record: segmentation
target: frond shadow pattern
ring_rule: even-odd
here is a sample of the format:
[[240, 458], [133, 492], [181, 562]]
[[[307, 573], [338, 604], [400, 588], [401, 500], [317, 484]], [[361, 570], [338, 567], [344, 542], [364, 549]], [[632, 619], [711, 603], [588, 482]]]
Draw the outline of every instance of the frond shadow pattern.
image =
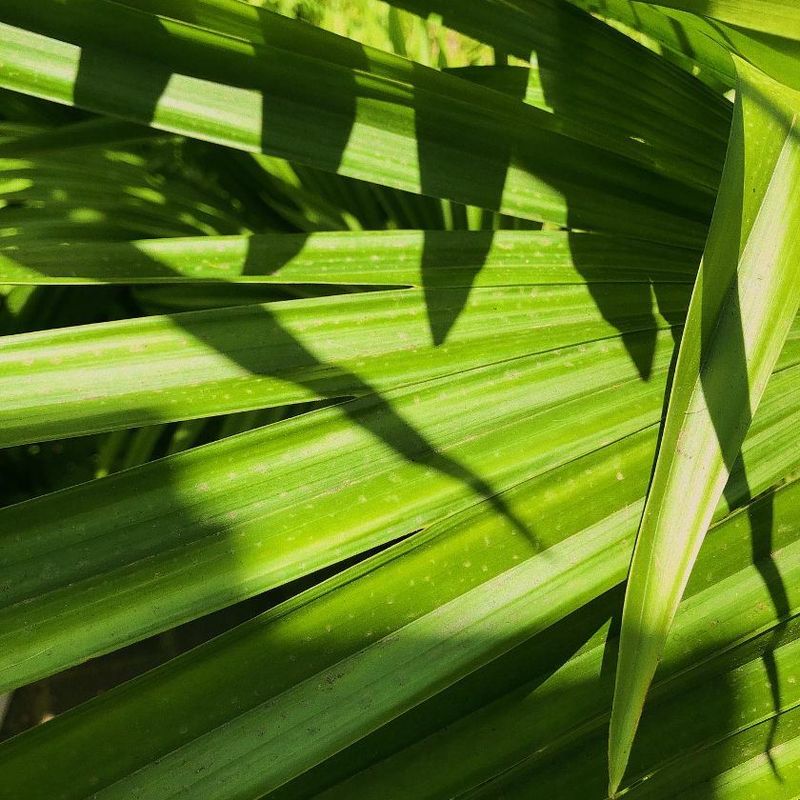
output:
[[[270, 347], [292, 354], [293, 360], [326, 373], [324, 381], [310, 380], [302, 385], [321, 397], [340, 402], [341, 414], [385, 443], [407, 461], [428, 466], [471, 487], [477, 501], [485, 501], [501, 516], [535, 542], [535, 533], [508, 508], [492, 486], [474, 472], [438, 450], [423, 434], [401, 417], [373, 386], [349, 371], [322, 362], [290, 334], [265, 310], [260, 311], [264, 342], [233, 353], [227, 333], [193, 327], [192, 314], [174, 315], [174, 321], [252, 374], [278, 374], [270, 356]], [[391, 724], [381, 745], [382, 732], [356, 746], [364, 762], [375, 759], [388, 744], [409, 722], [434, 709], [429, 725], [431, 733], [452, 721], [465, 704], [489, 703], [499, 698], [509, 684], [499, 687], [510, 673], [529, 692], [530, 663], [549, 649], [537, 646], [534, 653], [522, 647], [485, 668], [497, 674], [496, 693], [478, 697], [471, 692], [469, 679]], [[452, 126], [423, 91], [414, 97], [415, 124], [419, 135], [420, 192], [440, 197], [442, 179], [448, 170], [464, 168], [462, 164], [449, 163], [435, 143], [452, 135]], [[353, 80], [337, 74], [330, 89], [337, 98], [335, 109], [319, 108], [329, 135], [325, 168], [336, 173], [350, 136], [360, 90]], [[175, 60], [167, 64], [150, 64], [148, 81], [135, 85], [136, 116], [152, 119], [160, 97], [175, 72], [182, 69], [182, 59], [189, 59], [195, 71], [197, 62], [192, 53], [174, 45], [167, 31], [155, 20], [140, 32], [143, 40], [167, 40]], [[582, 647], [620, 602], [613, 592], [585, 613], [585, 627], [575, 627], [570, 617], [546, 635], [554, 639], [551, 664], [543, 668], [539, 679], [543, 684], [556, 668]], [[430, 257], [422, 255], [422, 273], [433, 343], [442, 345], [466, 302], [470, 288], [448, 293], [434, 287]], [[126, 81], [125, 75], [113, 58], [87, 47], [82, 53], [74, 100], [79, 106], [99, 81]], [[754, 532], [753, 555], [770, 590], [779, 617], [788, 614], [786, 593], [771, 558], [768, 538], [757, 538]], [[485, 209], [496, 209], [500, 205], [506, 173], [514, 154], [508, 149], [489, 170], [494, 179], [484, 180], [487, 170], [481, 172]], [[190, 528], [193, 536], [218, 536], [220, 531], [212, 522], [198, 518], [192, 509], [183, 506], [175, 493], [176, 542]], [[549, 71], [543, 60], [543, 73], [551, 83], [545, 90], [555, 107], [565, 101], [564, 77], [555, 68]], [[630, 343], [630, 354], [643, 378], [650, 377], [655, 339], [649, 349]], [[772, 529], [770, 498], [765, 497], [751, 513], [753, 531]], [[651, 287], [644, 285], [639, 300], [645, 330], [653, 327]], [[730, 714], [731, 695], [717, 687], [714, 715], [726, 719]], [[266, 153], [272, 149], [269, 110], [265, 103], [261, 128], [261, 147]], [[578, 692], [611, 694], [607, 663], [600, 678], [603, 688], [592, 682]], [[603, 316], [622, 331], [615, 311], [604, 307], [604, 294], [598, 292], [594, 297]], [[253, 248], [244, 271], [263, 271], [263, 254]], [[598, 798], [605, 789], [602, 767], [587, 761], [584, 768], [596, 770]], [[360, 400], [348, 400], [342, 396], [342, 386], [355, 387]], [[81, 25], [78, 4], [66, 2], [66, 14], [74, 11], [76, 28]], [[523, 72], [514, 90], [518, 97], [524, 96]], [[578, 238], [573, 248], [576, 265], [582, 262]], [[157, 479], [169, 485], [169, 469], [165, 467]], [[583, 219], [571, 218], [567, 227], [582, 228]], [[265, 14], [264, 39], [269, 40], [268, 18]], [[735, 480], [747, 487], [747, 478], [741, 473]], [[232, 70], [231, 81], [241, 84], [241, 77]], [[312, 771], [307, 779], [312, 783], [320, 777]], [[241, 599], [233, 588], [229, 601]], [[491, 246], [491, 235], [487, 235], [486, 253]], [[568, 186], [562, 186], [569, 206]], [[259, 89], [257, 81], [245, 88]], [[459, 703], [449, 704], [453, 697], [460, 697]], [[131, 111], [122, 105], [120, 115]], [[769, 648], [765, 648], [765, 663], [769, 658]], [[735, 390], [746, 393], [746, 385]], [[153, 269], [167, 269], [154, 263]], [[730, 454], [732, 466], [737, 454]], [[286, 796], [292, 797], [290, 784]], [[681, 322], [673, 315], [675, 326]], [[776, 709], [781, 697], [775, 697]]]

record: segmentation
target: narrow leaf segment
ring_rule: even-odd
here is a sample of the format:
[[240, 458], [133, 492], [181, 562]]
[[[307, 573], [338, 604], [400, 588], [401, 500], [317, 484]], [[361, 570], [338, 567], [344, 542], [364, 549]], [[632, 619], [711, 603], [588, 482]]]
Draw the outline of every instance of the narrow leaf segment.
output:
[[614, 794], [622, 780], [645, 699], [674, 616], [706, 532], [758, 403], [798, 308], [800, 297], [800, 135], [797, 123], [800, 94], [780, 86], [743, 61], [737, 62], [738, 82], [736, 110], [722, 184], [703, 261], [694, 290], [678, 359], [662, 441], [632, 560], [624, 608], [609, 743], [610, 794]]

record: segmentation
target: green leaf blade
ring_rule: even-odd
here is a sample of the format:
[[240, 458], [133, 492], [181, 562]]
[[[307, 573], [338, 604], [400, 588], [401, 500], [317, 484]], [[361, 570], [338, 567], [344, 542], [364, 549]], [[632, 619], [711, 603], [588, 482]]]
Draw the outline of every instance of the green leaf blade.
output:
[[[738, 110], [741, 127], [735, 126], [720, 198], [684, 332], [660, 450], [633, 557], [625, 601], [609, 745], [610, 792], [615, 792], [622, 780], [641, 711], [673, 618], [710, 520], [800, 302], [800, 148], [793, 109], [800, 108], [800, 99], [741, 61]], [[731, 227], [738, 213], [741, 243], [732, 242]], [[774, 104], [770, 114], [762, 110], [765, 98]]]
[[735, 26], [794, 39], [800, 39], [800, 10], [794, 0], [654, 0], [654, 4], [685, 11], [712, 18]]
[[[695, 182], [698, 171], [687, 174], [684, 157], [656, 152], [648, 144], [624, 137], [626, 156], [600, 148], [580, 124], [566, 128], [547, 114], [504, 94], [369, 49], [343, 46], [340, 39], [287, 20], [267, 17], [268, 45], [249, 44], [231, 36], [99, 0], [81, 5], [80, 27], [74, 10], [50, 2], [34, 11], [16, 2], [0, 17], [28, 28], [4, 24], [0, 86], [251, 152], [268, 153], [322, 169], [429, 196], [441, 197], [526, 218], [591, 230], [622, 231], [641, 238], [697, 246], [704, 236], [717, 181]], [[142, 33], [150, 49], [120, 32], [127, 25]], [[708, 121], [717, 134], [725, 125], [724, 116]], [[700, 112], [699, 96], [689, 102]]]

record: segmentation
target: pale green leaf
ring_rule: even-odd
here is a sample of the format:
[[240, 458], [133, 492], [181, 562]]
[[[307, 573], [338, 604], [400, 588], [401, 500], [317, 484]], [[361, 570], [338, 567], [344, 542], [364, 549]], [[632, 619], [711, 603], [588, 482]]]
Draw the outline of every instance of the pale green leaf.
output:
[[[507, 502], [526, 520], [560, 519], [562, 530], [549, 526], [549, 547], [541, 553], [494, 514], [476, 506], [435, 528], [426, 536], [409, 541], [144, 678], [20, 738], [0, 750], [6, 767], [4, 788], [39, 799], [57, 788], [64, 798], [82, 798], [105, 786], [112, 795], [135, 784], [158, 796], [170, 796], [160, 756], [194, 758], [230, 735], [229, 721], [253, 729], [229, 742], [243, 756], [229, 786], [267, 787], [369, 731], [376, 718], [384, 720], [417, 703], [436, 689], [488, 662], [542, 624], [574, 606], [575, 590], [596, 594], [622, 580], [645, 484], [641, 470], [652, 447], [652, 431], [645, 440], [621, 442], [615, 454], [598, 452], [579, 465], [570, 465], [510, 492]], [[604, 663], [602, 640], [562, 668], [521, 706], [517, 701], [485, 709], [489, 719], [464, 719], [465, 730], [456, 734], [469, 753], [477, 737], [494, 728], [491, 749], [473, 754], [475, 772], [463, 770], [463, 758], [444, 768], [446, 754], [436, 741], [423, 743], [440, 757], [441, 779], [461, 781], [491, 777], [491, 766], [526, 755], [524, 742], [537, 741], [556, 751], [577, 738], [562, 739], [575, 726], [590, 721], [592, 731], [602, 728], [609, 686], [599, 693], [593, 679]], [[673, 675], [775, 623], [775, 612], [758, 570], [750, 565], [749, 510], [724, 522], [709, 541], [703, 564], [678, 623], [682, 638], [672, 642], [666, 660]], [[341, 691], [358, 678], [359, 667], [366, 659], [395, 677], [375, 683], [365, 674], [361, 697], [374, 700], [367, 713], [340, 714], [334, 727], [307, 724], [315, 751], [270, 738], [276, 706], [295, 698], [285, 724], [302, 719], [312, 705], [320, 714], [341, 712]], [[797, 483], [776, 493], [774, 511], [778, 531], [776, 560], [789, 587], [797, 584]], [[413, 785], [392, 779], [399, 771], [424, 769], [411, 749], [370, 792], [361, 781], [338, 795], [415, 797]], [[470, 625], [480, 625], [488, 601], [509, 623], [482, 636], [467, 636]], [[517, 662], [517, 672], [529, 679], [533, 657], [547, 670], [547, 654], [532, 647]], [[541, 604], [530, 590], [533, 575], [554, 591], [552, 604]], [[215, 776], [204, 769], [192, 774], [204, 790], [214, 786]], [[47, 774], [37, 775], [31, 764], [45, 756], [52, 766]], [[144, 734], [120, 750], [131, 724]], [[785, 457], [793, 458], [792, 425], [787, 426]], [[434, 783], [443, 793], [465, 788], [464, 783]], [[451, 656], [430, 666], [430, 648]], [[163, 725], [166, 707], [182, 725]], [[619, 469], [631, 469], [631, 480], [618, 481]], [[771, 457], [776, 457], [774, 431], [768, 431]], [[746, 602], [753, 614], [741, 615], [739, 602]], [[219, 765], [224, 767], [233, 750], [225, 749]], [[798, 605], [797, 591], [790, 589], [792, 609]], [[409, 659], [389, 659], [401, 649]], [[198, 702], [212, 693], [217, 703]], [[528, 695], [545, 675], [536, 675]], [[576, 554], [574, 561], [562, 560], [570, 550]], [[511, 613], [522, 605], [531, 613]], [[440, 625], [449, 613], [452, 625]], [[580, 554], [585, 546], [592, 562]]]
[[[3, 24], [1, 82], [5, 87], [254, 152], [259, 151], [393, 187], [583, 229], [622, 231], [644, 238], [697, 246], [703, 239], [717, 181], [686, 161], [706, 146], [698, 133], [694, 147], [684, 144], [670, 156], [631, 136], [619, 141], [618, 152], [607, 152], [582, 135], [582, 125], [568, 125], [511, 97], [367, 48], [263, 11], [260, 18], [265, 44], [253, 44], [229, 35], [100, 0], [81, 3], [79, 9], [48, 0], [35, 6], [16, 2], [4, 4], [0, 18], [30, 29]], [[702, 115], [710, 115], [717, 132], [726, 125], [725, 111], [714, 117], [699, 95], [690, 101]]]
[[795, 0], [653, 0], [654, 4], [677, 9], [716, 19], [738, 27], [794, 39], [800, 39], [800, 11]]
[[609, 745], [610, 785], [612, 794], [621, 782], [645, 696], [660, 657], [668, 631], [717, 502], [722, 493], [741, 444], [800, 303], [800, 143], [795, 121], [800, 98], [740, 61], [737, 112], [722, 185], [706, 250], [691, 302], [672, 387], [663, 437], [630, 571], [624, 611]]

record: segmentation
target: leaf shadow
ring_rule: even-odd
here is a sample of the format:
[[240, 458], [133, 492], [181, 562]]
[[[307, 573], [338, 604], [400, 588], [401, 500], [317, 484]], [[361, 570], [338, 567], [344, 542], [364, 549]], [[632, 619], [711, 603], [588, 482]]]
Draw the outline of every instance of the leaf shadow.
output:
[[[747, 368], [748, 364], [739, 291], [737, 265], [746, 242], [729, 235], [717, 240], [715, 256], [725, 264], [729, 274], [722, 273], [730, 282], [725, 298], [721, 300], [710, 281], [703, 281], [702, 328], [700, 359], [700, 374], [708, 410], [729, 476], [723, 494], [731, 505], [739, 497], [754, 501], [746, 469], [736, 439], [749, 429], [753, 417]], [[752, 533], [752, 555], [767, 588], [778, 619], [784, 618], [790, 611], [787, 590], [772, 558], [773, 507], [773, 492], [767, 492], [748, 506]], [[730, 184], [738, 194], [733, 206], [737, 218], [731, 221], [733, 231], [743, 230], [747, 221], [743, 218], [746, 191], [750, 190], [745, 178], [746, 136], [744, 113], [738, 104], [733, 119], [728, 158], [732, 169], [736, 165], [735, 184]], [[714, 373], [704, 368], [712, 354], [713, 335], [719, 320], [719, 312], [726, 300], [734, 322], [734, 335], [726, 340], [725, 347], [733, 354], [734, 364], [726, 376], [726, 391], [724, 396], [719, 393]], [[776, 714], [781, 705], [780, 678], [772, 650], [768, 647], [763, 657]], [[752, 90], [751, 97], [780, 124], [783, 116], [769, 97]], [[766, 743], [765, 754], [777, 778], [782, 779], [771, 753], [779, 719], [775, 715]], [[730, 408], [742, 410], [735, 429], [731, 431]], [[786, 626], [778, 626], [774, 633], [774, 643], [780, 639]]]
[[[247, 348], [232, 347], [237, 332], [233, 329], [212, 329], [194, 323], [199, 318], [190, 313], [171, 316], [173, 321], [189, 335], [196, 337], [252, 375], [280, 376], [280, 366], [270, 360], [270, 351], [283, 352], [292, 362], [307, 368], [299, 383], [314, 396], [337, 403], [337, 410], [353, 424], [379, 440], [406, 461], [434, 470], [467, 487], [476, 501], [484, 502], [520, 533], [536, 543], [536, 535], [515, 513], [487, 480], [439, 448], [422, 432], [408, 422], [376, 388], [348, 369], [323, 362], [279, 324], [266, 307], [254, 307], [250, 310], [258, 314], [263, 337]], [[156, 461], [140, 470], [141, 487], [158, 493], [158, 505], [165, 523], [157, 533], [148, 531], [129, 544], [128, 565], [132, 565], [156, 553], [169, 554], [199, 540], [218, 542], [221, 549], [231, 527], [226, 522], [206, 517], [185, 500], [179, 487], [174, 485], [173, 460]], [[142, 637], [193, 617], [192, 603], [205, 596], [205, 608], [220, 608], [266, 587], [260, 584], [229, 582], [239, 566], [234, 539], [225, 557], [218, 562], [218, 577], [203, 587], [200, 574], [180, 578], [188, 587], [185, 600], [174, 598], [138, 623], [137, 636]], [[74, 91], [76, 103], [92, 108], [99, 87], [130, 81], [120, 53], [92, 47], [83, 47]], [[183, 59], [192, 53], [176, 46], [174, 64], [149, 64], [148, 78], [128, 89], [135, 94], [135, 117], [153, 120], [160, 97]], [[358, 95], [352, 76], [338, 76], [335, 95], [350, 99], [347, 110], [339, 106], [330, 119], [330, 159], [326, 167], [335, 172], [348, 141]], [[125, 531], [132, 498], [123, 499], [125, 472], [100, 479], [107, 488], [106, 502], [112, 524], [84, 533], [82, 537], [99, 536], [111, 545], [120, 531]], [[354, 554], [351, 549], [360, 546], [357, 542], [329, 547], [315, 567], [323, 567]], [[159, 23], [138, 18], [140, 36], [157, 40], [170, 36]], [[451, 303], [428, 305], [434, 328], [444, 317], [443, 328], [450, 326]], [[256, 246], [248, 254], [243, 272], [264, 271], [263, 254]], [[109, 631], [97, 634], [104, 650], [115, 646], [124, 638], [119, 630]], [[71, 581], [88, 577], [88, 562], [78, 559], [69, 568]], [[27, 602], [26, 585], [18, 583], [6, 598], [11, 604]], [[267, 107], [262, 122], [262, 149], [270, 150], [272, 137]], [[62, 667], [93, 654], [76, 643]], [[110, 551], [92, 563], [95, 569], [114, 562], [117, 556]], [[39, 585], [41, 590], [56, 586], [63, 571], [54, 567], [51, 582]], [[27, 679], [34, 679], [43, 667], [33, 665], [22, 668]], [[149, 264], [152, 274], [172, 274], [162, 263]], [[68, 1], [63, 10], [77, 9], [74, 24], [80, 28], [80, 8]], [[82, 490], [79, 486], [68, 494], [79, 505]], [[405, 533], [412, 533], [421, 523], [409, 519]], [[140, 424], [148, 421], [146, 409], [136, 413]], [[309, 566], [299, 562], [292, 575], [296, 576]], [[80, 536], [75, 548], [81, 553], [87, 545]], [[41, 563], [48, 563], [56, 555], [41, 553]], [[74, 524], [74, 516], [64, 516], [64, 527]], [[284, 261], [273, 259], [269, 268], [278, 269]], [[304, 237], [294, 239], [297, 250], [303, 247]], [[95, 620], [98, 630], [109, 622], [100, 618]], [[288, 261], [294, 254], [291, 249], [281, 255]], [[51, 502], [65, 502], [63, 495]], [[161, 422], [155, 415], [150, 422]], [[437, 295], [432, 288], [428, 297]], [[348, 399], [354, 393], [359, 399]]]
[[[370, 400], [344, 402], [339, 407], [350, 420], [387, 444], [407, 461], [429, 466], [469, 486], [479, 500], [487, 501], [497, 512], [530, 537], [536, 537], [505, 505], [492, 486], [471, 470], [435, 448], [422, 432], [415, 429], [395, 411], [376, 389], [351, 372], [337, 370], [329, 385], [324, 381], [310, 381], [304, 386], [330, 400], [341, 400], [340, 385], [353, 386]], [[442, 183], [451, 166], [435, 143], [451, 133], [451, 127], [430, 98], [420, 92], [414, 97], [415, 125], [422, 139], [418, 154], [421, 192], [435, 196], [443, 194]], [[340, 103], [327, 117], [330, 128], [330, 139], [324, 168], [334, 172], [338, 170], [349, 140], [360, 91], [354, 80], [340, 75], [331, 79], [328, 89], [339, 98], [347, 98], [346, 108]], [[75, 87], [75, 103], [92, 107], [98, 82], [126, 81], [117, 62], [105, 53], [86, 47], [83, 51]], [[433, 265], [423, 253], [422, 272], [433, 342], [442, 345], [467, 301], [470, 288], [465, 286], [459, 297], [450, 296], [448, 305], [440, 302], [445, 296], [434, 289], [429, 279]], [[174, 64], [161, 66], [152, 65], [148, 79], [135, 87], [135, 115], [152, 120], [160, 98], [176, 69]], [[311, 367], [327, 367], [285, 330], [265, 311], [263, 315], [264, 341], [271, 342], [288, 351], [294, 350], [297, 361]], [[507, 171], [514, 157], [513, 142], [501, 151], [493, 181], [482, 181], [486, 195], [480, 204], [491, 210], [500, 207]], [[175, 316], [174, 320], [190, 334], [203, 337], [205, 342], [223, 354], [231, 352], [226, 336], [209, 336], [206, 330], [192, 329], [192, 319]], [[651, 375], [654, 339], [650, 351], [630, 348], [630, 354], [641, 376], [646, 379]], [[250, 354], [237, 351], [235, 358], [239, 365], [255, 375], [265, 370], [263, 359], [256, 356], [258, 345]], [[646, 287], [638, 299], [646, 330], [654, 319], [651, 287]], [[261, 149], [272, 150], [268, 107], [263, 108]], [[599, 293], [594, 297], [603, 316], [621, 330], [616, 312], [605, 305], [604, 295]], [[572, 209], [566, 226], [580, 229], [586, 224], [586, 216]], [[569, 183], [552, 180], [564, 193], [571, 210]], [[159, 25], [146, 33], [157, 38], [166, 35]], [[581, 261], [580, 247], [576, 242], [574, 256], [579, 269]], [[252, 255], [246, 270], [261, 269], [254, 262], [257, 256]], [[547, 90], [553, 97], [559, 94], [557, 86]], [[365, 415], [362, 410], [368, 406], [377, 413]], [[782, 601], [778, 592], [775, 596], [776, 605]]]
[[[526, 535], [533, 536], [504, 504], [493, 488], [485, 480], [443, 453], [439, 453], [425, 437], [399, 416], [374, 388], [353, 374], [337, 368], [332, 384], [343, 382], [356, 389], [355, 395], [376, 397], [381, 411], [375, 418], [358, 414], [358, 403], [343, 403], [340, 407], [355, 423], [363, 426], [409, 461], [426, 464], [465, 483]], [[172, 61], [168, 65], [149, 62], [148, 79], [136, 81], [135, 92], [126, 92], [126, 104], [131, 93], [136, 99], [134, 110], [136, 118], [154, 119], [159, 100], [173, 75], [184, 66], [197, 68], [193, 46], [176, 41], [156, 18], [138, 15], [135, 20], [143, 40], [169, 43]], [[340, 71], [325, 75], [326, 90], [337, 99], [331, 113], [322, 105], [319, 110], [326, 128], [326, 157], [319, 168], [337, 173], [350, 137], [361, 91], [352, 73]], [[98, 84], [107, 81], [112, 85], [130, 86], [125, 68], [104, 50], [83, 48], [73, 91], [76, 104], [91, 107]], [[434, 342], [440, 344], [464, 307], [469, 291], [442, 293], [431, 286], [431, 252], [423, 247], [421, 272]], [[322, 367], [315, 357], [263, 310], [264, 339], [281, 350], [292, 351], [298, 363]], [[423, 194], [441, 195], [440, 183], [446, 173], [439, 161], [437, 150], [421, 143], [419, 154], [420, 183]], [[451, 134], [437, 117], [435, 102], [422, 94], [414, 97], [415, 120], [419, 134], [433, 139]], [[498, 204], [510, 150], [500, 158], [494, 184], [486, 183], [487, 205]], [[192, 328], [191, 317], [174, 317], [175, 321], [222, 353], [231, 356], [231, 350], [223, 339], [209, 339], [207, 332]], [[270, 152], [274, 148], [269, 105], [264, 101], [261, 126], [261, 151]], [[242, 367], [255, 374], [269, 370], [253, 349], [253, 356], [238, 350], [234, 357]], [[267, 47], [273, 40], [272, 23], [276, 15], [262, 9], [254, 9], [260, 20], [260, 34]], [[352, 42], [348, 50], [363, 70], [370, 66], [364, 48]], [[259, 89], [259, 81], [267, 77], [256, 74], [254, 83], [245, 83], [233, 63], [227, 68], [229, 76], [243, 86]], [[317, 383], [308, 387], [328, 399], [338, 398], [339, 394]], [[246, 258], [244, 274], [253, 270], [260, 254], [254, 252]], [[178, 3], [174, 9], [183, 16], [192, 12], [190, 7]], [[484, 259], [491, 246], [491, 239], [487, 237]]]

